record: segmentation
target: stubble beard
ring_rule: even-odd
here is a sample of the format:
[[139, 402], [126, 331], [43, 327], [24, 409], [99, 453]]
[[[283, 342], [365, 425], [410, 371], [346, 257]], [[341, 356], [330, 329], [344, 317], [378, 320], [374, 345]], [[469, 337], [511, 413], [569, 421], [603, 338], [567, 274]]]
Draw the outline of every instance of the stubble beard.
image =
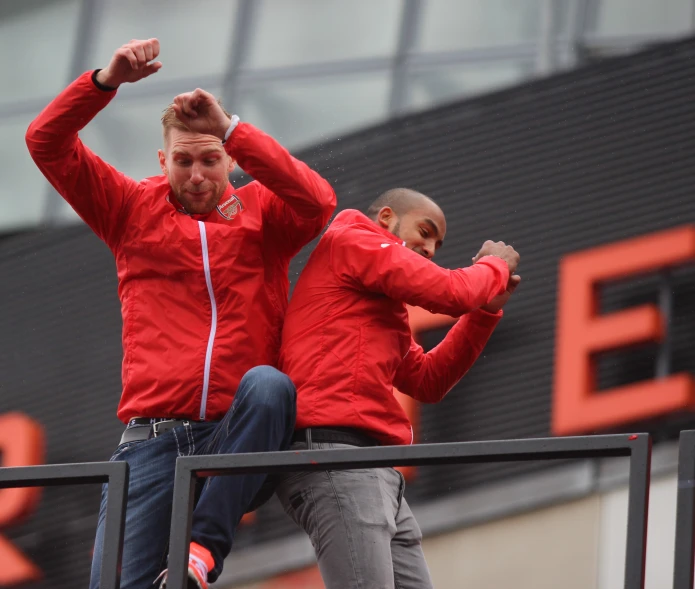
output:
[[226, 185], [217, 189], [216, 189], [212, 196], [205, 202], [196, 202], [190, 201], [188, 197], [183, 195], [182, 190], [174, 193], [178, 201], [189, 214], [196, 214], [201, 215], [208, 214], [216, 208], [220, 201], [226, 189]]

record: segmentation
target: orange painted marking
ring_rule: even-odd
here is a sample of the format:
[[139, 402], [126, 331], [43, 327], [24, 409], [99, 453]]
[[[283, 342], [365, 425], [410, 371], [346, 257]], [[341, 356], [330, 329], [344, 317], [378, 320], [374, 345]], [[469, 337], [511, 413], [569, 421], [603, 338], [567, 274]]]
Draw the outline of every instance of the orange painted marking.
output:
[[686, 409], [695, 409], [695, 382], [691, 375], [685, 373], [615, 388], [597, 394], [595, 358], [597, 353], [647, 342], [661, 342], [664, 333], [663, 318], [658, 308], [649, 304], [604, 315], [598, 315], [598, 286], [602, 283], [678, 266], [695, 260], [695, 226], [674, 229], [587, 250], [566, 256], [560, 265], [554, 389], [553, 397], [552, 431], [556, 436], [588, 433]]
[[[40, 425], [28, 417], [20, 413], [10, 413], [0, 416], [0, 452], [3, 467], [12, 467], [44, 464], [44, 434]], [[4, 537], [0, 536], [0, 587], [41, 580], [42, 571]], [[38, 487], [10, 488], [0, 490], [0, 530], [21, 522], [36, 509], [42, 489]]]

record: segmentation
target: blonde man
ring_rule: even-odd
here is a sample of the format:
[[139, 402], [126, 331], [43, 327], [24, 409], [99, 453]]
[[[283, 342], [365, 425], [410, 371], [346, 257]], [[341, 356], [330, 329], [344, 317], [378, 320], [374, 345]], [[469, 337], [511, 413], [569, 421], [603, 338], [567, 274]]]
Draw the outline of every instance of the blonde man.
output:
[[[126, 461], [131, 466], [121, 584], [122, 589], [150, 588], [165, 564], [176, 456], [210, 453], [255, 452], [287, 448], [295, 421], [295, 390], [290, 380], [275, 369], [289, 288], [288, 261], [321, 231], [336, 206], [335, 194], [328, 183], [264, 133], [226, 113], [212, 95], [200, 89], [177, 96], [163, 117], [164, 144], [158, 155], [162, 174], [137, 182], [115, 169], [83, 145], [77, 134], [115, 97], [118, 86], [153, 76], [161, 67], [158, 40], [134, 40], [116, 50], [107, 68], [83, 74], [48, 105], [30, 126], [26, 138], [31, 156], [47, 179], [113, 252], [116, 262], [123, 319], [123, 389], [117, 415], [127, 427], [111, 460]], [[195, 511], [189, 567], [190, 585], [204, 588], [217, 578], [231, 546], [236, 525], [246, 510], [264, 499], [257, 496], [265, 476], [208, 478]], [[99, 587], [106, 494], [103, 490], [90, 587]], [[228, 180], [236, 162], [256, 180], [237, 190]]]

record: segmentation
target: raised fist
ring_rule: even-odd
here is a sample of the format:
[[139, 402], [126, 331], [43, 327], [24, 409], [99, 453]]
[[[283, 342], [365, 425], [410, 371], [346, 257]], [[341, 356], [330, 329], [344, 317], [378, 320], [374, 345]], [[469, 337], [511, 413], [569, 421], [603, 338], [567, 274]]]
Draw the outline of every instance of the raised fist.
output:
[[503, 241], [495, 242], [488, 240], [483, 245], [481, 249], [473, 259], [474, 264], [483, 257], [490, 255], [502, 258], [507, 264], [509, 268], [510, 275], [514, 273], [520, 261], [520, 256], [512, 246], [506, 245]]
[[175, 97], [173, 101], [173, 109], [178, 119], [182, 122], [192, 131], [216, 136], [222, 140], [231, 123], [230, 119], [214, 96], [208, 92], [198, 88], [192, 92], [181, 94]]
[[97, 81], [105, 86], [116, 88], [122, 83], [138, 81], [155, 73], [162, 67], [162, 63], [154, 60], [158, 57], [160, 50], [160, 44], [156, 38], [145, 40], [132, 40], [115, 51], [107, 67], [101, 70], [97, 75]]

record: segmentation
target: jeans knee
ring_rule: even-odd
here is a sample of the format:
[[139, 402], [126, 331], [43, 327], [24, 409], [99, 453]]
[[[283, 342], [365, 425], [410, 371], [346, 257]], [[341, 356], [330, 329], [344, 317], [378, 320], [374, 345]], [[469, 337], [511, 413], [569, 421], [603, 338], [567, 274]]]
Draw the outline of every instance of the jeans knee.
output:
[[270, 410], [281, 410], [286, 411], [295, 406], [296, 400], [296, 390], [290, 378], [272, 366], [262, 365], [253, 368], [246, 372], [239, 386], [239, 391], [245, 391], [249, 402], [258, 407], [264, 407]]

